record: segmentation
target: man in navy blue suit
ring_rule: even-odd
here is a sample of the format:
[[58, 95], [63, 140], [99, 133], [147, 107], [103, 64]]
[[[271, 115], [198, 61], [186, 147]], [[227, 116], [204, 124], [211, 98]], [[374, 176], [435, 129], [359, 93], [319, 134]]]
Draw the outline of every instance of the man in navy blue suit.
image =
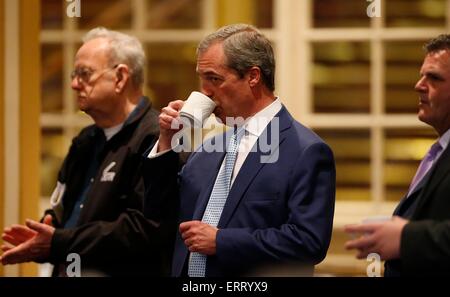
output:
[[[297, 275], [301, 273], [312, 274], [314, 265], [322, 261], [326, 254], [331, 236], [335, 197], [335, 167], [332, 151], [316, 134], [293, 119], [278, 97], [274, 95], [275, 60], [272, 47], [268, 39], [252, 26], [243, 24], [225, 26], [204, 38], [197, 48], [197, 70], [201, 84], [201, 92], [211, 98], [217, 105], [213, 112], [218, 120], [234, 128], [223, 134], [207, 139], [191, 155], [179, 172], [179, 156], [171, 145], [172, 139], [179, 130], [174, 128], [184, 101], [172, 101], [162, 111], [159, 118], [160, 130], [159, 142], [147, 152], [144, 167], [144, 176], [147, 196], [162, 195], [169, 199], [180, 199], [179, 230], [176, 240], [172, 266], [172, 275], [179, 276]], [[155, 209], [150, 198], [144, 208]], [[143, 211], [148, 217], [153, 218], [151, 211]], [[150, 168], [161, 168], [158, 172]]]

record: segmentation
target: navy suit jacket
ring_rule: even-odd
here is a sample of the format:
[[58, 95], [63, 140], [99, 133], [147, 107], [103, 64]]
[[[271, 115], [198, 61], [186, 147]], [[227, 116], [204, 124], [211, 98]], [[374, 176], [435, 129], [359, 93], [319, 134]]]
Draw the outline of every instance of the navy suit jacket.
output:
[[[284, 106], [276, 116], [279, 120], [278, 128], [271, 122], [263, 133], [267, 138], [275, 140], [275, 149], [265, 154], [261, 144], [262, 135], [259, 138], [254, 149], [250, 152], [235, 179], [224, 207], [218, 226], [216, 241], [216, 254], [207, 258], [206, 276], [234, 276], [254, 273], [256, 269], [267, 266], [298, 263], [311, 268], [325, 257], [331, 237], [335, 198], [335, 167], [332, 151], [316, 134], [293, 119]], [[225, 156], [225, 152], [207, 152], [197, 149], [189, 158], [178, 177], [180, 205], [179, 214], [180, 221], [201, 220], [220, 167]], [[146, 159], [146, 163], [159, 162], [148, 167], [160, 166], [160, 183], [156, 185], [155, 180], [149, 176], [146, 183], [148, 195], [173, 195], [175, 178], [170, 172], [177, 163], [172, 153], [153, 159]], [[185, 274], [189, 253], [179, 233], [177, 233], [171, 273], [176, 277]], [[221, 139], [229, 139], [225, 133], [204, 142], [202, 148], [209, 141], [219, 143]], [[272, 162], [261, 162], [261, 156], [272, 158]], [[274, 132], [278, 132], [279, 137], [272, 137]]]

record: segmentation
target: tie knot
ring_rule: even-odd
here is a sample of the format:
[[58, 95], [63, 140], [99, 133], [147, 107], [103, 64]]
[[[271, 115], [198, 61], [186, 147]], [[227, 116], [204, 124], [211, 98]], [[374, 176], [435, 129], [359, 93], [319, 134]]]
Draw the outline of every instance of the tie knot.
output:
[[428, 153], [429, 157], [433, 159], [435, 158], [438, 153], [442, 150], [442, 147], [438, 141], [434, 143], [431, 147]]
[[241, 127], [235, 127], [233, 132], [232, 139], [233, 141], [238, 142], [239, 142], [241, 137], [244, 135], [245, 129], [243, 126]]

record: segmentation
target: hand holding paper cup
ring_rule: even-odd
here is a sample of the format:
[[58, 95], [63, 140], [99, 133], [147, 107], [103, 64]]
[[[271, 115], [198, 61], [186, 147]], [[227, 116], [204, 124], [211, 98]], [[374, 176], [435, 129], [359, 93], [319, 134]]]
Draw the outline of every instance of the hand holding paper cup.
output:
[[212, 113], [216, 106], [215, 102], [205, 95], [200, 92], [193, 91], [187, 99], [184, 104], [180, 111], [180, 117], [183, 123], [189, 123], [193, 127], [202, 127], [204, 122]]
[[362, 220], [362, 224], [376, 223], [380, 223], [384, 222], [389, 221], [392, 219], [392, 216], [388, 216], [381, 215], [377, 216], [374, 216], [368, 217]]
[[[367, 217], [360, 222], [362, 223], [358, 226], [362, 226], [367, 224], [371, 224], [384, 223], [384, 222], [392, 220], [392, 216], [388, 216], [380, 215], [379, 216], [375, 216]], [[369, 232], [352, 232], [346, 231], [349, 235], [351, 239], [355, 239], [361, 236], [367, 235], [371, 233]]]

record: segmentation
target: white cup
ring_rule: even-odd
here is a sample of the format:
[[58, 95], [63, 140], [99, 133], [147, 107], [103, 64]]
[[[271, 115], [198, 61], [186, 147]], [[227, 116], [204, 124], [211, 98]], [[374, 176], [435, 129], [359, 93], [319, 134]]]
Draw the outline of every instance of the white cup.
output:
[[377, 223], [379, 223], [389, 221], [392, 219], [392, 216], [387, 216], [381, 215], [379, 216], [374, 216], [368, 217], [362, 220], [362, 224]]
[[204, 122], [212, 113], [216, 106], [215, 102], [205, 95], [200, 92], [194, 91], [188, 97], [180, 111], [180, 117], [182, 122], [186, 124], [187, 123], [194, 127], [202, 127]]
[[[361, 224], [384, 223], [382, 222], [390, 221], [392, 218], [392, 216], [378, 215], [380, 216], [372, 216], [364, 218], [361, 222]], [[362, 236], [369, 235], [368, 233], [352, 232], [353, 233], [349, 233], [349, 235], [351, 239], [355, 239], [360, 237]]]

